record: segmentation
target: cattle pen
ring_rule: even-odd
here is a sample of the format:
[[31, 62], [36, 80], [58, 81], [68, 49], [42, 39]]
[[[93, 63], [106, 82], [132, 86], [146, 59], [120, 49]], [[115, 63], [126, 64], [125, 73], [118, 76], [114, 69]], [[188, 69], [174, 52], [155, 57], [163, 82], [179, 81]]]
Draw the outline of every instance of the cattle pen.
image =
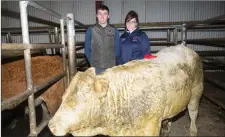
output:
[[[75, 19], [74, 13], [68, 13], [64, 16], [51, 9], [44, 6], [33, 1], [19, 1], [16, 6], [20, 7], [18, 13], [2, 6], [1, 10], [3, 16], [10, 18], [15, 18], [19, 20], [21, 27], [1, 27], [1, 36], [4, 40], [1, 44], [1, 55], [2, 65], [20, 59], [24, 59], [25, 63], [26, 88], [22, 93], [1, 102], [2, 124], [2, 136], [39, 136], [48, 137], [53, 136], [48, 129], [47, 125], [49, 120], [54, 114], [47, 115], [48, 108], [34, 95], [38, 93], [41, 94], [51, 86], [63, 78], [65, 91], [71, 80], [77, 71], [84, 71], [90, 67], [84, 53], [84, 41], [76, 41], [76, 35], [79, 34], [83, 35], [91, 24], [87, 25]], [[167, 47], [179, 44], [183, 42], [187, 46], [195, 50], [199, 55], [203, 63], [204, 75], [204, 88], [203, 97], [200, 106], [200, 114], [199, 112], [200, 122], [196, 125], [205, 125], [199, 130], [201, 135], [225, 135], [225, 130], [220, 127], [214, 127], [218, 121], [219, 126], [225, 126], [225, 71], [225, 35], [217, 37], [195, 38], [192, 35], [198, 36], [201, 32], [218, 32], [218, 34], [225, 31], [225, 12], [224, 15], [214, 16], [214, 17], [196, 21], [182, 21], [160, 22], [150, 22], [140, 23], [140, 29], [148, 33], [153, 53], [157, 52], [164, 47]], [[41, 84], [35, 85], [32, 78], [33, 74], [31, 68], [32, 63], [31, 59], [37, 55], [41, 56], [48, 55], [54, 56], [58, 55], [62, 57], [62, 64], [63, 72], [46, 81]], [[185, 132], [187, 126], [182, 128], [180, 125], [189, 123], [185, 111], [176, 119], [170, 135], [189, 135]], [[46, 20], [42, 18], [28, 15], [28, 7], [39, 10], [44, 14], [48, 14], [57, 19], [57, 22]], [[29, 118], [24, 118], [24, 116], [17, 116], [13, 113], [22, 111], [20, 105], [27, 101], [29, 112]], [[32, 43], [30, 39], [35, 36], [32, 35], [43, 35], [50, 43]], [[32, 27], [28, 25], [28, 21], [43, 24], [48, 26], [38, 26]], [[124, 25], [119, 23], [112, 24], [117, 27], [120, 32], [124, 32]], [[21, 36], [22, 43], [14, 42], [13, 37]], [[205, 121], [207, 119], [212, 122], [208, 128]], [[152, 37], [151, 33], [162, 33], [159, 38], [157, 34]], [[209, 50], [198, 50], [202, 47], [209, 47]], [[181, 128], [185, 130], [180, 133]]]

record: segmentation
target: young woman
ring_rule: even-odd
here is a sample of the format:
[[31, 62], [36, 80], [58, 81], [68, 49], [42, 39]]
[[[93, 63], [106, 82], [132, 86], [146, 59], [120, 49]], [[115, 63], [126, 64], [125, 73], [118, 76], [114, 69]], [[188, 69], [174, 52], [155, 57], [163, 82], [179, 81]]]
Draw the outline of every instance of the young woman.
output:
[[145, 55], [149, 55], [150, 53], [150, 43], [148, 37], [145, 32], [142, 32], [138, 27], [139, 23], [138, 14], [134, 11], [129, 11], [125, 19], [125, 31], [121, 36], [119, 41], [120, 43], [120, 57], [119, 64], [124, 64], [132, 60], [140, 59], [144, 59]]

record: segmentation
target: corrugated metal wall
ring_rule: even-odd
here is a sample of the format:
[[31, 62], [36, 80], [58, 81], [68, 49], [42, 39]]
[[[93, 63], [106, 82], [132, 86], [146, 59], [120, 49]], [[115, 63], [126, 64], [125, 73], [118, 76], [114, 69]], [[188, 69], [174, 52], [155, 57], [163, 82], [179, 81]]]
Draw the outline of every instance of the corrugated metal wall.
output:
[[[159, 1], [143, 0], [139, 1], [133, 0], [104, 0], [104, 4], [108, 6], [110, 10], [110, 23], [123, 23], [125, 17], [129, 10], [134, 10], [138, 12], [140, 22], [157, 22], [180, 21], [191, 21], [202, 20], [225, 14], [225, 1]], [[55, 11], [64, 16], [68, 13], [74, 13], [74, 18], [79, 21], [85, 24], [95, 24], [95, 0], [85, 1], [75, 0], [77, 1], [38, 1], [38, 3], [42, 5]], [[188, 32], [188, 38], [218, 37], [225, 36], [225, 31], [213, 32]], [[59, 20], [43, 12], [29, 6], [28, 10], [28, 14], [39, 18], [56, 22], [59, 22]], [[20, 27], [20, 21], [16, 19], [12, 19], [8, 17], [2, 16], [2, 28], [11, 27]], [[10, 10], [19, 12], [19, 1], [2, 1], [2, 8], [7, 8]], [[35, 35], [31, 37], [31, 43], [44, 43], [49, 42], [48, 35]], [[161, 37], [166, 37], [166, 32], [155, 32], [149, 31], [145, 33], [147, 33], [150, 38]], [[202, 46], [198, 46], [188, 45], [196, 50], [219, 50], [220, 48]], [[84, 34], [80, 34], [76, 33], [76, 41], [84, 41]], [[13, 36], [13, 42], [21, 42], [21, 36]], [[29, 23], [30, 26], [42, 26], [44, 25], [36, 23], [30, 22]], [[153, 50], [157, 50], [162, 47], [153, 47]], [[2, 42], [5, 42], [5, 37], [2, 37]]]
[[[134, 10], [139, 13], [139, 18], [140, 22], [162, 22], [183, 21], [194, 21], [203, 20], [217, 16], [225, 14], [225, 1], [147, 1], [125, 0], [119, 0], [115, 1], [109, 0], [104, 0], [104, 3], [109, 7], [110, 11], [110, 23], [123, 23], [126, 15], [129, 10]], [[193, 32], [188, 32], [187, 37], [191, 39], [196, 38], [201, 38], [220, 37], [225, 36], [225, 31], [217, 31], [219, 32], [211, 31], [212, 32], [206, 31], [197, 31]], [[203, 46], [191, 45], [187, 45], [190, 47], [198, 51], [205, 50], [222, 50], [222, 48], [214, 47]], [[150, 38], [157, 38], [161, 37], [166, 38], [166, 32], [160, 32], [146, 31], [146, 32]], [[152, 47], [152, 50], [158, 50], [162, 48], [162, 47], [156, 47]], [[180, 34], [179, 37], [180, 39]]]

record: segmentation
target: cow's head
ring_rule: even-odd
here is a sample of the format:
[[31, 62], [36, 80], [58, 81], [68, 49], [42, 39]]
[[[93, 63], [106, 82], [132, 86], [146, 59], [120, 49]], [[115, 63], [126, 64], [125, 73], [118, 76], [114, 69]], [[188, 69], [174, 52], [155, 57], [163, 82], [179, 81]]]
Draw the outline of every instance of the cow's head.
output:
[[75, 133], [89, 126], [89, 125], [93, 125], [98, 119], [99, 115], [95, 115], [99, 113], [100, 113], [101, 109], [100, 108], [102, 104], [100, 99], [106, 95], [106, 91], [108, 87], [108, 84], [106, 80], [97, 78], [95, 72], [95, 68], [91, 68], [84, 72], [78, 72], [72, 80], [69, 86], [63, 96], [61, 105], [57, 111], [54, 116], [49, 122], [48, 126], [52, 133], [57, 136], [62, 136], [70, 132], [74, 132]]

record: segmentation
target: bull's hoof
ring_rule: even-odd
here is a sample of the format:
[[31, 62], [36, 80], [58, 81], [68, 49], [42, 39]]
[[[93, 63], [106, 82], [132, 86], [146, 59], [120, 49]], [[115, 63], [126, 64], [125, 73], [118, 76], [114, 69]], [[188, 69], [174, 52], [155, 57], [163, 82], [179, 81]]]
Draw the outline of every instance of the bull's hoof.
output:
[[190, 131], [190, 136], [197, 136], [197, 133], [191, 132]]
[[160, 134], [160, 136], [168, 137], [170, 132], [169, 130], [165, 129], [161, 129]]

